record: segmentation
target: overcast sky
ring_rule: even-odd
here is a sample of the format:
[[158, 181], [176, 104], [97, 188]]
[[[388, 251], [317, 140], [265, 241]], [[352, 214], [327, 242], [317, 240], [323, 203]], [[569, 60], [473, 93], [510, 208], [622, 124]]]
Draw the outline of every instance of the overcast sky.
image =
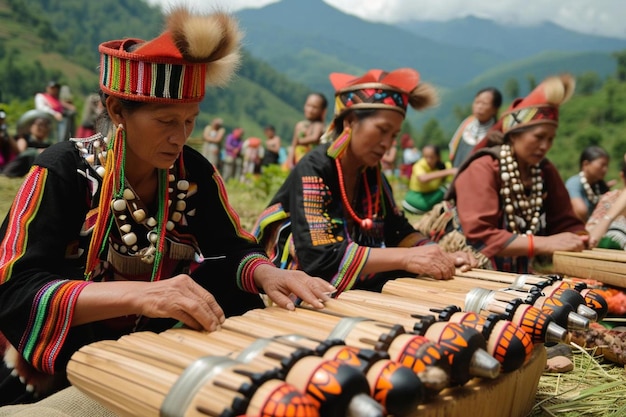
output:
[[[566, 28], [580, 32], [626, 39], [626, 0], [621, 0], [323, 0], [328, 4], [347, 13], [356, 15], [366, 20], [386, 22], [390, 23], [405, 20], [445, 20], [472, 15], [511, 24], [526, 25], [541, 21], [551, 21]], [[225, 10], [236, 11], [242, 8], [259, 7], [278, 1], [276, 0], [147, 0], [151, 3], [168, 5], [175, 4], [193, 4], [200, 10], [207, 11], [218, 7]], [[309, 0], [287, 0], [291, 1], [311, 1]]]

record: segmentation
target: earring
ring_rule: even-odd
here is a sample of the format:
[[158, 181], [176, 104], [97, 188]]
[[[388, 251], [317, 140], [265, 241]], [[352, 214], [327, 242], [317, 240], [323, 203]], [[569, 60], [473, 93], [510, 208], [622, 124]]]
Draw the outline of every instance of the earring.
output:
[[352, 131], [350, 127], [346, 127], [340, 135], [335, 140], [330, 146], [327, 151], [327, 155], [335, 159], [341, 157], [345, 152], [351, 140], [352, 136]]

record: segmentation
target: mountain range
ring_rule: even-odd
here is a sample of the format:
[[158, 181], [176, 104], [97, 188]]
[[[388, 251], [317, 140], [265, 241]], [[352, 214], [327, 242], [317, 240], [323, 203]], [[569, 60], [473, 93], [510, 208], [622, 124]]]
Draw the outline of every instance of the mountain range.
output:
[[[441, 106], [422, 114], [409, 113], [410, 125], [419, 125], [428, 118], [435, 118], [450, 135], [458, 122], [455, 110], [458, 106], [466, 108], [479, 88], [490, 85], [503, 89], [512, 78], [520, 83], [519, 93], [524, 94], [529, 87], [529, 79], [539, 80], [549, 74], [566, 71], [577, 75], [595, 73], [600, 81], [616, 72], [616, 64], [612, 52], [626, 49], [626, 41], [582, 34], [543, 22], [531, 27], [513, 27], [473, 17], [442, 22], [408, 22], [393, 25], [369, 22], [337, 10], [321, 0], [283, 0], [260, 8], [239, 10], [236, 15], [246, 35], [244, 39], [244, 61], [238, 76], [228, 88], [208, 91], [202, 107], [199, 129], [214, 116], [222, 116], [228, 127], [243, 126], [247, 134], [262, 135], [262, 127], [269, 122], [276, 125], [280, 136], [289, 140], [292, 126], [302, 114], [302, 107], [307, 91], [319, 91], [331, 98], [332, 92], [328, 79], [329, 72], [362, 73], [371, 68], [391, 69], [408, 66], [419, 70], [424, 80], [435, 84], [441, 92]], [[160, 33], [159, 11], [140, 1], [101, 0], [94, 2], [79, 0], [0, 0], [0, 85], [0, 89], [10, 101], [12, 94], [25, 101], [53, 76], [68, 84], [76, 94], [88, 94], [97, 84], [97, 44], [102, 41], [129, 36], [150, 37]]]
[[328, 95], [333, 94], [327, 78], [330, 72], [362, 73], [371, 68], [391, 69], [406, 66], [418, 69], [423, 79], [437, 85], [442, 94], [441, 107], [423, 114], [411, 116], [411, 120], [417, 121], [432, 117], [442, 121], [449, 131], [457, 121], [453, 117], [453, 107], [470, 103], [476, 90], [489, 85], [504, 90], [505, 83], [512, 78], [520, 83], [520, 94], [525, 94], [530, 87], [527, 81], [530, 77], [539, 81], [545, 76], [560, 72], [569, 72], [577, 75], [593, 72], [601, 79], [613, 74], [617, 66], [611, 52], [626, 49], [626, 40], [609, 38], [578, 33], [547, 22], [540, 22], [534, 26], [520, 27], [503, 25], [493, 21], [472, 17], [441, 22], [407, 22], [394, 25], [369, 22], [343, 12], [320, 0], [283, 0], [261, 8], [240, 10], [237, 15], [246, 32], [246, 47], [252, 55], [267, 62], [290, 78]]

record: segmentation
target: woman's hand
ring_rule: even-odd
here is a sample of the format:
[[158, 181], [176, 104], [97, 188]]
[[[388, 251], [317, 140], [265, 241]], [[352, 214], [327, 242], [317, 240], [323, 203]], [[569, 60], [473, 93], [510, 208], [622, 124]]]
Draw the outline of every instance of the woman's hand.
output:
[[284, 270], [268, 265], [260, 265], [255, 270], [255, 282], [273, 302], [282, 307], [289, 310], [295, 310], [293, 298], [294, 296], [309, 304], [315, 308], [322, 309], [324, 306], [323, 301], [329, 299], [331, 294], [335, 291], [335, 287], [323, 279], [311, 276], [302, 271], [296, 270]]
[[225, 319], [224, 312], [212, 295], [193, 280], [189, 275], [181, 274], [169, 279], [148, 283], [140, 294], [135, 296], [140, 312], [143, 316], [154, 318], [170, 318], [177, 319], [192, 329], [214, 331]]
[[461, 272], [466, 272], [473, 268], [478, 267], [478, 262], [476, 258], [470, 253], [462, 251], [456, 251], [458, 252], [449, 253], [449, 255], [452, 259], [456, 267], [460, 268]]
[[535, 236], [534, 238], [535, 254], [550, 255], [557, 251], [579, 252], [584, 250], [589, 239], [589, 235], [581, 235], [569, 232], [564, 232], [555, 235], [547, 236]]
[[115, 280], [106, 282], [92, 282], [81, 291], [77, 301], [72, 319], [72, 326], [118, 317], [134, 315], [141, 315], [152, 318], [171, 318], [180, 321], [189, 327], [198, 330], [202, 329], [210, 331], [216, 330], [225, 319], [224, 312], [211, 294], [193, 280], [189, 275], [181, 274], [169, 279], [154, 282]]
[[457, 255], [460, 253], [447, 253], [437, 245], [426, 245], [407, 249], [410, 256], [406, 256], [404, 269], [409, 272], [419, 275], [427, 275], [436, 279], [451, 279], [454, 273], [456, 264], [463, 264], [470, 261], [469, 256], [463, 255]]

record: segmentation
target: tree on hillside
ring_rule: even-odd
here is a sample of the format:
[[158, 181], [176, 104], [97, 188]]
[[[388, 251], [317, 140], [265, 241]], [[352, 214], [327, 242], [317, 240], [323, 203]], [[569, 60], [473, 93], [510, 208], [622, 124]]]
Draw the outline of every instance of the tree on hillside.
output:
[[578, 94], [585, 95], [590, 95], [596, 91], [601, 85], [601, 81], [599, 75], [594, 71], [587, 71], [577, 77], [576, 84], [576, 90]]
[[532, 91], [537, 86], [537, 82], [535, 76], [531, 74], [526, 76], [528, 77], [527, 78], [529, 86], [529, 91]]
[[505, 82], [504, 87], [504, 94], [511, 99], [514, 99], [520, 96], [520, 86], [518, 81], [514, 78], [510, 78]]
[[447, 146], [447, 139], [437, 120], [434, 118], [430, 118], [424, 125], [422, 132], [418, 141], [418, 147], [421, 148], [427, 144], [433, 144], [438, 146], [443, 147]]
[[454, 116], [458, 123], [459, 124], [467, 117], [472, 113], [472, 106], [471, 104], [461, 105], [458, 104], [454, 106], [453, 111]]
[[605, 120], [612, 123], [618, 123], [624, 120], [625, 117], [624, 112], [620, 107], [618, 101], [619, 101], [618, 94], [619, 83], [615, 78], [610, 78], [605, 82], [604, 89], [606, 93], [605, 112]]
[[626, 50], [624, 50], [619, 52], [615, 52], [611, 55], [617, 60], [617, 70], [616, 74], [618, 81], [622, 82], [626, 81]]

